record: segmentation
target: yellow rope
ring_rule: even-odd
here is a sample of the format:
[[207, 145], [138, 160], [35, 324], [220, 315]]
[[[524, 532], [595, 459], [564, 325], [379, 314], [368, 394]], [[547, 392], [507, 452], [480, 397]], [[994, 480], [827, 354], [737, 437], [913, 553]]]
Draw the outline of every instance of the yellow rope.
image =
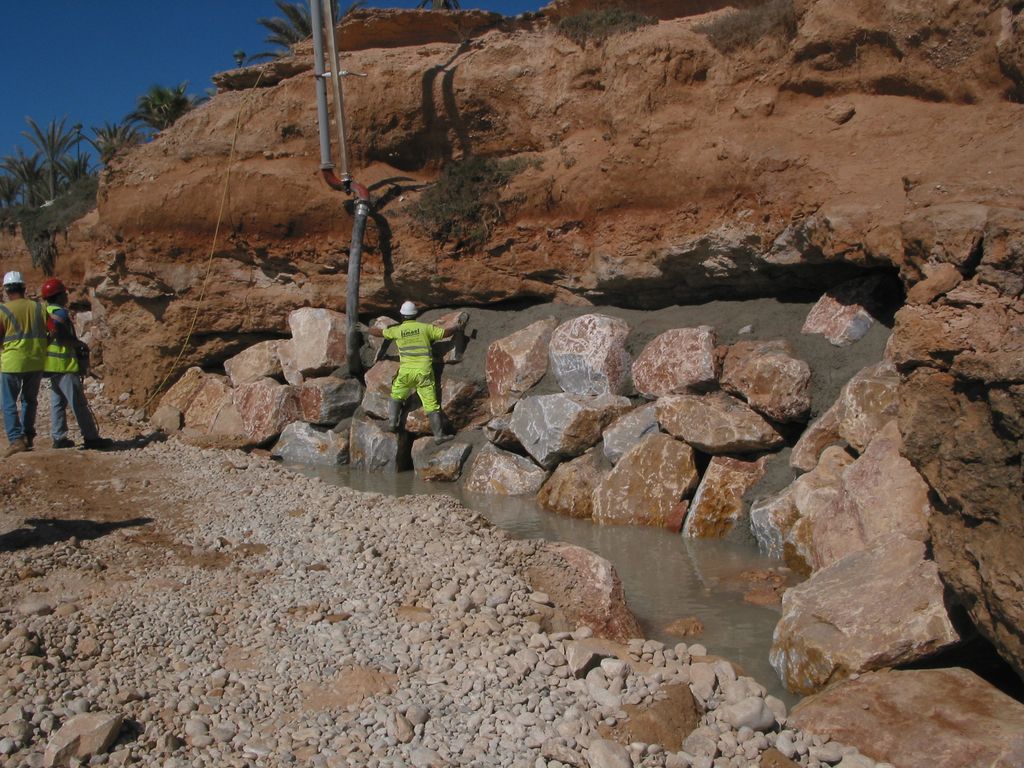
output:
[[205, 296], [210, 276], [218, 238], [224, 214], [229, 187], [230, 175], [234, 159], [236, 144], [240, 129], [241, 117], [252, 99], [266, 70], [262, 69], [237, 113], [225, 173], [218, 214], [207, 263], [206, 271], [194, 312], [188, 330], [177, 355], [172, 365], [158, 386], [142, 407], [146, 412], [155, 398], [161, 393], [180, 363], [187, 349], [196, 325]]

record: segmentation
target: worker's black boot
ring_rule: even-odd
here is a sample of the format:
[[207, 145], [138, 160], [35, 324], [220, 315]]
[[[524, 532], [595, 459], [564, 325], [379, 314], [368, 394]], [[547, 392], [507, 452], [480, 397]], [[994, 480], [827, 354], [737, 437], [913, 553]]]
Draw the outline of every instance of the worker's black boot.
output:
[[398, 431], [402, 410], [403, 403], [397, 400], [389, 399], [388, 404], [388, 416], [386, 424], [384, 428], [386, 432], [394, 433]]
[[442, 415], [440, 411], [436, 411], [427, 415], [433, 436], [433, 441], [437, 446], [453, 439], [453, 436], [444, 434]]

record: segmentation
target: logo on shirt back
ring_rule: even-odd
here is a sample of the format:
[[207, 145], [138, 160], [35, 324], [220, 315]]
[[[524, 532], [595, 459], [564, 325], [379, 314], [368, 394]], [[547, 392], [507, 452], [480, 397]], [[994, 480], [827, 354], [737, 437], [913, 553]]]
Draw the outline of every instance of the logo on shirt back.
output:
[[415, 336], [419, 334], [419, 329], [407, 329], [401, 331], [402, 337], [408, 337]]

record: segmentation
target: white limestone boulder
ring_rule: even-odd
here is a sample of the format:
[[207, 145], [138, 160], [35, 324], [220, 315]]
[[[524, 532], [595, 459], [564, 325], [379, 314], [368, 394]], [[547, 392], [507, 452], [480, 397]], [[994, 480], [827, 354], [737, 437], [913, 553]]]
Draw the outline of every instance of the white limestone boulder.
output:
[[262, 378], [277, 378], [283, 376], [283, 372], [278, 349], [283, 342], [279, 340], [268, 340], [251, 346], [224, 362], [224, 368], [234, 387]]
[[626, 394], [630, 388], [630, 356], [625, 345], [631, 329], [625, 321], [599, 314], [587, 314], [561, 324], [553, 331], [549, 348], [549, 359], [552, 370], [562, 390], [568, 393], [581, 395]]
[[351, 421], [349, 447], [349, 463], [354, 468], [369, 471], [397, 472], [407, 470], [411, 464], [410, 450], [412, 441], [407, 432], [389, 433], [383, 429], [383, 422], [368, 418], [356, 418]]
[[613, 464], [617, 463], [622, 455], [645, 436], [659, 431], [656, 409], [654, 403], [648, 403], [624, 414], [612, 421], [602, 434], [604, 456]]
[[345, 314], [322, 308], [303, 307], [289, 313], [288, 322], [292, 336], [290, 340], [282, 342], [278, 348], [278, 354], [286, 380], [293, 385], [301, 384], [306, 378], [324, 375], [347, 364], [347, 322]]
[[362, 401], [364, 388], [358, 379], [331, 375], [306, 380], [298, 389], [299, 402], [302, 420], [311, 424], [332, 426], [353, 414]]
[[632, 405], [627, 397], [611, 395], [584, 396], [560, 393], [556, 394], [526, 397], [518, 402], [514, 408], [511, 426], [520, 444], [541, 466], [551, 469], [562, 460], [580, 455], [600, 440], [603, 429], [610, 421], [631, 409]]
[[272, 456], [287, 462], [320, 466], [336, 466], [347, 462], [349, 454], [349, 434], [347, 430], [339, 432], [320, 428], [304, 422], [294, 422], [285, 427], [280, 437], [270, 452]]
[[411, 455], [415, 473], [421, 480], [432, 481], [453, 482], [458, 480], [462, 473], [463, 467], [471, 451], [471, 447], [468, 443], [452, 441], [435, 446], [432, 437], [422, 437], [413, 442]]

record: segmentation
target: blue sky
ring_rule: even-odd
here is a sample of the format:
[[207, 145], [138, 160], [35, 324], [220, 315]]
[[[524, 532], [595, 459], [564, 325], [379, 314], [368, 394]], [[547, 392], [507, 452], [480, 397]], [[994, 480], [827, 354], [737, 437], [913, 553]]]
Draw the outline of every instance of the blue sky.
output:
[[[81, 122], [87, 135], [89, 127], [119, 121], [135, 107], [136, 98], [154, 84], [173, 86], [188, 80], [190, 94], [202, 95], [211, 86], [211, 75], [234, 67], [233, 52], [241, 48], [249, 55], [271, 49], [263, 40], [268, 33], [255, 19], [281, 15], [272, 0], [38, 0], [34, 2], [0, 0], [3, 40], [0, 50], [8, 66], [0, 82], [0, 156], [10, 155], [18, 144], [31, 151], [21, 132], [27, 129], [25, 117], [30, 116], [41, 125], [67, 116], [67, 127]], [[463, 0], [463, 8], [481, 8], [510, 15], [540, 8], [542, 0]], [[370, 3], [382, 7], [415, 7], [416, 0]]]

